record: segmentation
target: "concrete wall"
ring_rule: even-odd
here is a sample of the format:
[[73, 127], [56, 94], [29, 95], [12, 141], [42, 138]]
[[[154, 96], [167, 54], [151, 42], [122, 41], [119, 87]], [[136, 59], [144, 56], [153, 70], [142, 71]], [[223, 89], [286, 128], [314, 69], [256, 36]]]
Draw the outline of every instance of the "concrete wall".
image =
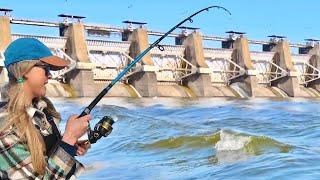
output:
[[[158, 96], [157, 81], [155, 72], [149, 71], [142, 71], [136, 73], [129, 77], [129, 84], [133, 85], [134, 88], [139, 92], [142, 97], [151, 97]], [[138, 28], [138, 29], [133, 30], [133, 32], [128, 35], [130, 39], [127, 39], [131, 42], [130, 49], [130, 55], [133, 59], [134, 58], [138, 55], [144, 50], [149, 47], [148, 35], [146, 30], [142, 28]], [[141, 62], [141, 66], [153, 66], [153, 62], [149, 53], [142, 58]]]
[[[188, 36], [180, 35], [177, 42], [185, 47], [185, 59], [195, 66], [192, 70], [193, 74], [187, 77], [182, 80], [182, 86], [177, 83], [169, 84], [157, 82], [154, 64], [149, 53], [144, 56], [137, 66], [140, 70], [128, 77], [128, 84], [118, 84], [110, 91], [109, 96], [144, 97], [163, 96], [186, 97], [238, 97], [239, 93], [235, 89], [228, 86], [212, 86], [210, 71], [205, 61], [202, 42], [202, 35], [198, 32], [192, 32]], [[230, 41], [228, 48], [233, 48], [232, 61], [243, 68], [245, 72], [241, 77], [231, 80], [231, 86], [237, 85], [251, 97], [274, 97], [278, 96], [278, 91], [282, 91], [292, 97], [314, 97], [314, 89], [320, 91], [319, 79], [307, 85], [313, 89], [301, 87], [298, 82], [297, 73], [292, 62], [289, 43], [285, 40], [270, 46], [270, 50], [276, 53], [272, 61], [290, 73], [287, 76], [271, 83], [271, 87], [264, 87], [259, 84], [257, 79], [255, 70], [250, 55], [248, 40], [244, 37], [240, 37], [234, 41]], [[48, 85], [48, 94], [55, 96], [77, 97], [90, 96], [96, 96], [107, 84], [107, 82], [99, 82], [94, 80], [94, 75], [92, 70], [96, 66], [90, 62], [86, 40], [85, 29], [82, 23], [61, 24], [61, 35], [67, 37], [65, 52], [72, 58], [77, 61], [77, 68], [67, 74], [66, 79], [68, 84], [61, 83], [57, 81]], [[131, 43], [129, 53], [132, 58], [134, 58], [149, 46], [148, 34], [145, 28], [139, 28], [132, 31], [128, 30], [125, 31], [127, 39]], [[3, 15], [0, 19], [0, 51], [3, 51], [11, 41], [10, 19]], [[318, 44], [308, 52], [312, 55], [309, 63], [320, 69], [320, 49]], [[4, 82], [7, 76], [0, 67], [0, 84]], [[273, 89], [280, 88], [277, 92]]]
[[5, 50], [7, 46], [11, 43], [12, 39], [11, 36], [11, 32], [10, 21], [9, 17], [5, 16], [0, 16], [0, 28], [1, 26], [0, 31], [0, 50], [3, 51]]
[[[5, 16], [0, 16], [0, 52], [4, 52], [7, 46], [11, 43], [12, 39], [11, 34], [10, 20], [9, 17]], [[4, 67], [0, 67], [0, 86], [3, 86], [8, 80], [7, 73]], [[2, 61], [1, 63], [3, 63]]]
[[249, 97], [274, 97], [275, 95], [269, 88], [263, 87], [258, 85], [258, 80], [256, 76], [256, 74], [250, 55], [249, 47], [247, 38], [243, 37], [238, 37], [233, 43], [234, 52], [233, 53], [235, 54], [233, 58], [232, 59], [236, 64], [240, 66], [246, 70], [246, 74], [233, 80], [232, 80], [231, 84], [236, 83], [242, 89], [244, 90]]
[[[309, 61], [309, 63], [318, 69], [320, 69], [320, 45], [318, 44], [316, 45], [314, 45], [316, 46], [312, 48], [309, 52], [310, 55], [312, 55]], [[320, 79], [316, 79], [318, 80], [313, 81], [309, 84], [307, 85], [310, 87], [316, 89], [319, 93], [320, 91]], [[309, 73], [311, 73], [310, 71]]]
[[[198, 71], [194, 74], [187, 77], [183, 80], [183, 85], [191, 89], [197, 97], [210, 97], [229, 96], [233, 97], [237, 96], [232, 91], [227, 88], [223, 90], [219, 87], [217, 88], [212, 86], [210, 71], [205, 61], [203, 49], [202, 38], [201, 34], [198, 32], [193, 32], [186, 37], [180, 39], [180, 40], [185, 48], [185, 59], [198, 68]], [[199, 71], [200, 68], [204, 72]]]
[[300, 90], [300, 88], [297, 76], [297, 72], [294, 67], [293, 64], [291, 56], [290, 47], [288, 42], [284, 40], [280, 42], [274, 47], [273, 47], [272, 51], [276, 53], [273, 59], [273, 62], [278, 65], [282, 68], [289, 72], [289, 75], [274, 82], [273, 81], [271, 85], [279, 88], [285, 92], [291, 97], [299, 96], [301, 95]]
[[67, 74], [67, 80], [72, 87], [75, 91], [77, 96], [85, 97], [88, 96], [96, 96], [98, 93], [93, 77], [93, 73], [90, 67], [90, 61], [86, 44], [85, 36], [85, 32], [83, 24], [79, 23], [74, 23], [67, 26], [64, 28], [68, 28], [64, 32], [64, 36], [67, 37], [66, 49], [66, 53], [73, 59], [82, 64], [82, 66], [89, 66], [89, 68], [78, 68], [74, 70]]

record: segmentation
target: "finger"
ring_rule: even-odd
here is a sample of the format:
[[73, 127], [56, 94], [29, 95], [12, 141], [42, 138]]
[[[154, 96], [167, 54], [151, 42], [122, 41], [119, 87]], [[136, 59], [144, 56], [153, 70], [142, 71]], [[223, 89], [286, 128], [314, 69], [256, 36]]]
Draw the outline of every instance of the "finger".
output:
[[82, 152], [78, 151], [77, 152], [77, 156], [81, 156], [84, 155]]
[[86, 151], [91, 147], [90, 143], [88, 146], [88, 143], [82, 143], [82, 144], [78, 142], [76, 146], [77, 148], [77, 149]]
[[87, 140], [86, 142], [81, 145], [81, 146], [87, 150], [91, 148], [91, 144], [90, 142], [89, 144]]
[[77, 152], [78, 154], [82, 154], [86, 151], [78, 149]]
[[77, 150], [82, 151], [83, 151], [85, 150], [86, 149], [80, 146], [78, 146]]
[[90, 114], [85, 116], [84, 116], [78, 119], [82, 119], [80, 120], [85, 121], [87, 122], [91, 120], [91, 115]]
[[83, 124], [85, 128], [87, 128], [89, 124], [89, 122], [87, 121], [83, 121]]
[[77, 145], [77, 150], [83, 151], [81, 150], [86, 151], [92, 146], [90, 144], [86, 143], [86, 142], [81, 144], [81, 143], [78, 142]]
[[80, 122], [83, 128], [87, 128], [89, 126], [89, 122], [88, 117], [84, 117], [86, 116], [82, 117], [78, 119]]
[[80, 150], [79, 148], [77, 151], [78, 156], [79, 155], [84, 155], [87, 151], [83, 149]]
[[79, 147], [77, 149], [77, 153], [81, 153], [85, 150], [83, 148]]
[[74, 114], [69, 117], [73, 119], [74, 119], [78, 117], [78, 115]]
[[79, 145], [85, 144], [87, 141], [88, 140], [78, 140], [77, 143]]
[[84, 148], [85, 150], [86, 145], [84, 143], [80, 144], [82, 143], [78, 143], [77, 146], [79, 148]]
[[91, 144], [87, 141], [89, 140], [80, 140], [77, 142], [77, 146], [81, 146], [81, 147], [86, 149], [87, 150], [91, 148]]

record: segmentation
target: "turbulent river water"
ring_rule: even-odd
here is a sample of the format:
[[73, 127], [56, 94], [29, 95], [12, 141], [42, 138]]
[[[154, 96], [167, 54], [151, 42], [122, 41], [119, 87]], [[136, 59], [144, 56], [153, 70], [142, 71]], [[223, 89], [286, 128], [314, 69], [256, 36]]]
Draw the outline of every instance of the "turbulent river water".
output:
[[[91, 127], [105, 115], [109, 115], [116, 120], [113, 131], [110, 135], [94, 144], [86, 155], [78, 158], [86, 166], [86, 170], [79, 179], [303, 179], [320, 179], [320, 100], [296, 99], [238, 99], [216, 98], [191, 99], [175, 98], [104, 98], [92, 112], [93, 119], [91, 123]], [[63, 119], [60, 127], [63, 131], [67, 117], [73, 114], [79, 114], [92, 99], [87, 97], [78, 99], [52, 99], [57, 109], [61, 112]]]

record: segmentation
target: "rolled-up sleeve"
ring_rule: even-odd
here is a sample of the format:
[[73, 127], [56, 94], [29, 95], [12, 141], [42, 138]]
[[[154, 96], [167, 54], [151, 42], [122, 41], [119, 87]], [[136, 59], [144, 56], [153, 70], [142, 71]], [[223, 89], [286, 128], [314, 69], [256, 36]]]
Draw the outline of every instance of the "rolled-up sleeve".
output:
[[83, 165], [77, 161], [71, 153], [66, 151], [65, 147], [59, 143], [59, 144], [48, 159], [47, 170], [44, 179], [66, 179], [66, 178], [70, 172], [74, 170], [73, 175], [77, 175], [84, 170]]
[[66, 179], [71, 176], [77, 177], [84, 169], [83, 165], [74, 158], [74, 156], [69, 153], [61, 146], [57, 145], [54, 150], [49, 157], [46, 157], [47, 163], [46, 170], [44, 176], [41, 176], [34, 171], [31, 161], [31, 156], [25, 143], [21, 143], [18, 136], [14, 133], [10, 132], [10, 133], [0, 135], [0, 179], [6, 179], [4, 178], [15, 179], [48, 179], [59, 180]]

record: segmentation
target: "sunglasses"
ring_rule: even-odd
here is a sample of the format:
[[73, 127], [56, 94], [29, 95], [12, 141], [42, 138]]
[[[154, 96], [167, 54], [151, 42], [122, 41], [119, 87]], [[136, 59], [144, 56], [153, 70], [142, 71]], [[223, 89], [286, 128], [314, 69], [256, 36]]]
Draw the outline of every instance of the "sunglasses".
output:
[[47, 76], [51, 75], [50, 74], [50, 66], [45, 64], [35, 64], [35, 67], [39, 67], [43, 69], [44, 69], [46, 77]]

